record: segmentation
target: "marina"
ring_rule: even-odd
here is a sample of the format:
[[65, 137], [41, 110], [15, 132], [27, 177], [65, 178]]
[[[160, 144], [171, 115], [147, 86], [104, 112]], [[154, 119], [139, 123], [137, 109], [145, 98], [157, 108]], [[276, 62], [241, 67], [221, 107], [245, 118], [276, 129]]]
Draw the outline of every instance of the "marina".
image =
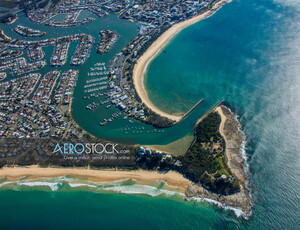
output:
[[[241, 147], [225, 145], [240, 152], [250, 163], [243, 169], [251, 171], [249, 183], [254, 203], [252, 215], [247, 221], [242, 218], [244, 212], [215, 200], [203, 198], [187, 200], [180, 191], [168, 191], [171, 180], [161, 172], [152, 185], [146, 176], [146, 186], [136, 180], [117, 181], [108, 187], [77, 179], [83, 175], [64, 177], [77, 170], [70, 169], [57, 178], [57, 169], [53, 169], [53, 178], [43, 177], [39, 179], [23, 177], [15, 182], [3, 179], [1, 196], [3, 207], [1, 214], [3, 228], [30, 229], [40, 225], [46, 229], [55, 229], [67, 219], [81, 221], [68, 221], [70, 228], [88, 228], [121, 229], [128, 225], [133, 229], [156, 229], [184, 229], [188, 227], [198, 229], [274, 229], [293, 229], [297, 225], [299, 200], [298, 195], [298, 146], [299, 74], [297, 62], [299, 55], [297, 47], [299, 43], [299, 8], [296, 0], [288, 1], [263, 1], [253, 0], [233, 1], [225, 6], [211, 17], [190, 26], [177, 34], [148, 65], [144, 83], [145, 88], [152, 103], [164, 112], [175, 115], [188, 113], [182, 121], [169, 128], [156, 128], [143, 122], [143, 111], [147, 117], [147, 111], [134, 97], [134, 86], [128, 81], [132, 76], [130, 67], [159, 35], [163, 31], [180, 21], [196, 15], [210, 1], [182, 1], [174, 7], [174, 1], [87, 1], [69, 0], [59, 4], [53, 9], [28, 10], [28, 16], [20, 12], [14, 23], [0, 25], [6, 35], [12, 38], [12, 42], [0, 43], [0, 51], [14, 50], [24, 52], [19, 56], [0, 60], [0, 139], [10, 137], [39, 139], [43, 137], [70, 138], [73, 144], [83, 133], [80, 129], [86, 130], [93, 136], [109, 140], [116, 138], [134, 139], [135, 144], [162, 146], [167, 144], [166, 151], [174, 150], [169, 144], [193, 135], [193, 125], [224, 98], [229, 105], [236, 119], [243, 125], [238, 128], [245, 134]], [[95, 37], [89, 56], [82, 65], [69, 66], [79, 40], [70, 43], [66, 63], [52, 67], [50, 61], [57, 38], [82, 33]], [[98, 32], [107, 28], [119, 34], [119, 40], [105, 55], [97, 55]], [[91, 17], [96, 18], [83, 26], [70, 27], [62, 22], [61, 27], [51, 27], [44, 24], [51, 21], [62, 21], [72, 10], [81, 12], [78, 16], [78, 21]], [[46, 32], [45, 39], [23, 37], [12, 30], [18, 24]], [[69, 81], [70, 69], [79, 71], [75, 83], [71, 80], [69, 89], [74, 94], [70, 96], [64, 87]], [[38, 61], [44, 63], [43, 68], [27, 70], [24, 66], [34, 64]], [[17, 151], [10, 151], [9, 155], [0, 155], [5, 160], [13, 155], [22, 159], [23, 155], [17, 156]], [[84, 86], [106, 81], [106, 88], [98, 89], [104, 85]], [[53, 71], [61, 72], [57, 78], [46, 75]], [[85, 108], [90, 105], [100, 105], [94, 110]], [[72, 117], [79, 126], [75, 127], [68, 117]], [[38, 170], [27, 166], [19, 170]], [[95, 62], [107, 64], [107, 70], [101, 64], [94, 66]], [[61, 213], [58, 208], [63, 202], [64, 209]], [[143, 156], [148, 154], [146, 148], [141, 151]], [[206, 100], [195, 106], [201, 97]], [[45, 170], [43, 165], [39, 170], [42, 175]], [[31, 218], [44, 215], [48, 218]], [[35, 208], [28, 209], [28, 202]], [[90, 88], [94, 92], [84, 92]], [[36, 96], [38, 101], [31, 101]], [[75, 6], [73, 10], [68, 4]], [[135, 194], [127, 195], [119, 192]]]
[[94, 72], [88, 73], [88, 76], [100, 76], [109, 74], [109, 72], [108, 71], [105, 71], [101, 72]]
[[[122, 127], [129, 123], [136, 124], [137, 122], [135, 119], [139, 117], [144, 118], [143, 110], [139, 109], [135, 109], [130, 100], [125, 94], [121, 92], [118, 85], [109, 84], [109, 77], [114, 78], [118, 73], [111, 70], [110, 65], [116, 54], [121, 60], [122, 58], [118, 53], [125, 44], [119, 41], [114, 46], [107, 54], [99, 56], [96, 52], [91, 52], [83, 65], [74, 66], [72, 69], [78, 69], [80, 72], [74, 92], [71, 111], [74, 118], [82, 128], [90, 132], [95, 135], [114, 135], [118, 136], [118, 126]], [[50, 31], [56, 29], [40, 25], [39, 30], [47, 32], [46, 38], [39, 41], [38, 45], [42, 48], [44, 56], [40, 61], [45, 61], [50, 64], [45, 66], [45, 71], [56, 69], [61, 71], [61, 79], [63, 73], [67, 71], [70, 67], [70, 62], [66, 61], [64, 65], [50, 66], [55, 46], [59, 43], [63, 45], [66, 42], [70, 41], [66, 56], [68, 60], [72, 61], [72, 55], [77, 49], [77, 42], [79, 42], [82, 34], [89, 34], [89, 28], [78, 32], [74, 27], [70, 34], [63, 34], [57, 37], [49, 37]], [[121, 21], [117, 17], [107, 16], [111, 20], [116, 20], [125, 24], [127, 28], [114, 24], [110, 26], [110, 30], [115, 31], [124, 39], [129, 42], [137, 32], [137, 26], [125, 20]], [[14, 40], [8, 44], [8, 48], [20, 50], [25, 49], [30, 45], [36, 46], [36, 41], [21, 39], [18, 41]], [[90, 123], [83, 120], [94, 120], [97, 125], [105, 119], [107, 120], [116, 112], [122, 114], [122, 119], [114, 119], [109, 128], [105, 127], [95, 126], [88, 127]], [[160, 132], [152, 132], [153, 127], [146, 124], [144, 133], [148, 135], [155, 134], [156, 136]], [[130, 86], [124, 85], [122, 90], [131, 90]], [[96, 37], [99, 30], [96, 30], [91, 36]], [[142, 133], [138, 133], [139, 139], [143, 140]], [[57, 59], [60, 59], [61, 54], [57, 53]], [[85, 108], [92, 103], [90, 110]], [[154, 140], [160, 138], [153, 136]], [[102, 29], [106, 28], [103, 23]], [[92, 110], [93, 102], [95, 108]], [[99, 85], [91, 85], [97, 83]], [[33, 27], [28, 24], [28, 27]], [[131, 132], [127, 134], [130, 136]]]
[[97, 78], [89, 80], [86, 80], [86, 84], [92, 83], [105, 80], [108, 80], [108, 77], [100, 77], [102, 78]]
[[116, 112], [112, 114], [109, 118], [105, 118], [102, 123], [101, 121], [99, 124], [101, 126], [105, 126], [109, 123], [113, 121], [114, 119], [118, 118], [121, 114], [121, 112]]
[[95, 82], [97, 83], [93, 83], [85, 85], [84, 88], [88, 88], [97, 86], [102, 85], [107, 85], [107, 82]]

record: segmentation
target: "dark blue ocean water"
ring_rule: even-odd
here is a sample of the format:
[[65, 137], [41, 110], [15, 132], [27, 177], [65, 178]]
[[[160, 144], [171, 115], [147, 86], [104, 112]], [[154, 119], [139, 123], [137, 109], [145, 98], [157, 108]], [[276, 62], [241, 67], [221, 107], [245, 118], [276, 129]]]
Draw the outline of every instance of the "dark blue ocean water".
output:
[[158, 107], [170, 112], [185, 111], [200, 98], [205, 98], [210, 107], [219, 100], [224, 99], [231, 105], [240, 118], [247, 141], [246, 150], [249, 156], [254, 201], [255, 205], [253, 219], [250, 224], [251, 228], [299, 229], [300, 215], [299, 207], [300, 171], [299, 151], [300, 135], [300, 105], [300, 1], [274, 1], [242, 0], [233, 2], [225, 6], [212, 17], [188, 28], [179, 34], [171, 43], [151, 64], [148, 72], [147, 87], [150, 91], [149, 96]]

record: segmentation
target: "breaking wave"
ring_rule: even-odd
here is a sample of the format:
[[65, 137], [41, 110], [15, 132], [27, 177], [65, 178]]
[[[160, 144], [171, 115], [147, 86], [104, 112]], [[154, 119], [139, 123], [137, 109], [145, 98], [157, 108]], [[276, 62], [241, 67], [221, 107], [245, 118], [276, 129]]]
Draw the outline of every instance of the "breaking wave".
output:
[[[33, 188], [37, 190], [43, 190], [46, 188], [48, 190], [57, 192], [62, 191], [75, 190], [81, 188], [86, 191], [97, 192], [111, 192], [129, 194], [133, 194], [148, 195], [152, 197], [156, 197], [160, 196], [179, 199], [183, 201], [187, 198], [183, 193], [176, 191], [176, 186], [170, 186], [166, 183], [162, 181], [156, 181], [153, 185], [149, 185], [139, 184], [139, 181], [131, 179], [125, 179], [113, 181], [103, 182], [96, 182], [90, 181], [69, 177], [62, 176], [62, 177], [47, 178], [29, 179], [23, 179], [16, 181], [5, 181], [0, 184], [0, 189], [7, 190], [14, 190], [18, 191], [24, 189], [24, 186], [29, 188]], [[205, 201], [212, 204], [225, 209], [225, 210], [233, 210], [237, 217], [246, 216], [246, 215], [241, 209], [228, 206], [222, 204], [214, 200], [205, 198], [192, 198], [189, 200], [194, 200], [198, 202], [203, 202]]]

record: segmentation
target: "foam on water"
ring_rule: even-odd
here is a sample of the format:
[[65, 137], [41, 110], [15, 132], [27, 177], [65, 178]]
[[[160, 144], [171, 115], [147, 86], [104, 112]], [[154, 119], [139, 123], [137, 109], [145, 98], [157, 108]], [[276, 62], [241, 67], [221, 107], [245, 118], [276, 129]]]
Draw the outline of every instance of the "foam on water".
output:
[[[94, 182], [81, 180], [77, 179], [62, 177], [57, 177], [53, 178], [42, 178], [38, 180], [36, 179], [28, 179], [20, 181], [16, 181], [6, 182], [0, 183], [0, 187], [7, 185], [12, 185], [34, 187], [49, 187], [53, 191], [59, 191], [59, 185], [62, 185], [64, 183], [68, 184], [72, 188], [83, 187], [96, 188], [97, 190], [119, 192], [117, 193], [134, 194], [146, 194], [154, 197], [162, 195], [169, 197], [177, 195], [181, 197], [185, 197], [185, 195], [181, 193], [175, 191], [171, 191], [166, 189], [160, 189], [154, 186], [145, 185], [139, 184], [125, 185], [121, 185], [126, 182], [131, 181], [137, 182], [137, 180], [127, 179], [105, 182]], [[13, 189], [16, 188], [12, 186], [9, 188]], [[173, 189], [177, 187], [172, 186]], [[39, 181], [42, 179], [44, 181]]]
[[[238, 124], [238, 130], [241, 132], [243, 140], [240, 149], [240, 153], [244, 161], [243, 168], [245, 175], [247, 179], [245, 182], [245, 186], [249, 193], [250, 198], [251, 206], [253, 206], [252, 201], [251, 203], [253, 197], [252, 196], [251, 191], [249, 186], [250, 172], [248, 160], [248, 156], [246, 151], [246, 147], [247, 143], [246, 136], [244, 132], [241, 124], [239, 120], [239, 116], [234, 113], [233, 112], [230, 108], [226, 107], [229, 111], [234, 117]], [[247, 215], [251, 215], [253, 211], [249, 211], [251, 212]]]
[[36, 187], [40, 187], [40, 186], [44, 187], [48, 187], [53, 191], [57, 191], [58, 189], [58, 187], [59, 183], [49, 182], [36, 181], [34, 182], [17, 182], [17, 184], [21, 186]]
[[110, 191], [119, 192], [117, 193], [134, 194], [145, 194], [154, 197], [162, 195], [169, 197], [176, 196], [185, 197], [185, 195], [181, 193], [173, 191], [163, 189], [159, 189], [155, 187], [147, 185], [133, 185], [129, 186], [116, 186], [105, 188], [103, 188], [103, 190]]
[[97, 186], [95, 185], [86, 184], [80, 183], [69, 183], [68, 185], [73, 188], [80, 187], [86, 187], [97, 188]]
[[193, 200], [199, 202], [207, 202], [211, 204], [215, 205], [226, 210], [228, 210], [233, 211], [238, 218], [241, 217], [245, 217], [246, 219], [251, 215], [244, 212], [239, 208], [238, 208], [223, 204], [222, 203], [212, 199], [206, 198], [192, 198], [189, 200]]
[[14, 182], [2, 182], [4, 183], [0, 183], [0, 187], [2, 187], [9, 184], [16, 183]]
[[238, 124], [238, 129], [241, 134], [243, 139], [242, 144], [240, 148], [240, 152], [242, 157], [244, 161], [244, 170], [247, 175], [249, 173], [249, 169], [248, 158], [246, 150], [246, 146], [247, 142], [246, 140], [246, 136], [242, 128], [241, 124], [239, 120], [239, 116], [234, 113], [233, 112], [229, 107], [226, 107], [229, 111], [234, 117]]
[[[84, 188], [88, 188], [92, 189], [91, 191], [97, 192], [106, 191], [125, 194], [148, 195], [152, 197], [164, 196], [169, 198], [174, 197], [178, 197], [183, 200], [186, 199], [185, 194], [179, 192], [166, 189], [162, 189], [154, 186], [139, 184], [137, 184], [138, 180], [127, 179], [105, 182], [96, 182], [81, 180], [76, 178], [58, 177], [52, 178], [28, 179], [23, 179], [20, 181], [7, 181], [0, 184], [0, 188], [6, 185], [10, 185], [8, 189], [17, 190], [18, 186], [24, 186], [33, 187], [37, 189], [40, 187], [49, 187], [53, 191], [60, 191], [59, 185], [66, 183], [71, 189], [75, 189], [80, 187]], [[230, 210], [234, 212], [237, 217], [243, 217], [247, 218], [249, 214], [244, 213], [241, 209], [225, 205], [219, 202], [212, 199], [204, 198], [191, 198], [188, 200], [193, 200], [199, 202], [207, 202], [211, 204], [215, 205], [226, 210]], [[130, 185], [122, 185], [130, 180], [137, 183]], [[164, 181], [164, 187], [176, 189], [176, 186], [169, 186]], [[157, 186], [161, 183], [161, 181], [157, 181]]]

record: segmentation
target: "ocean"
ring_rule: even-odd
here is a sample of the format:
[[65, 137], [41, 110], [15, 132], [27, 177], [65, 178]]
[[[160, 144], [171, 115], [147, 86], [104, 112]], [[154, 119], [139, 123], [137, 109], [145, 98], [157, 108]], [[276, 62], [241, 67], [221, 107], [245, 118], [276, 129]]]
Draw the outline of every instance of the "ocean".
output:
[[[0, 185], [0, 229], [81, 229], [85, 228], [96, 229], [299, 229], [300, 217], [300, 169], [299, 152], [300, 134], [300, 46], [300, 2], [295, 0], [235, 0], [223, 7], [211, 17], [193, 25], [180, 32], [149, 66], [147, 73], [146, 84], [150, 98], [159, 108], [171, 113], [185, 112], [200, 98], [206, 99], [194, 112], [179, 125], [158, 133], [151, 127], [137, 122], [131, 127], [126, 120], [120, 119], [103, 129], [97, 125], [103, 118], [103, 109], [93, 113], [85, 110], [82, 88], [87, 77], [80, 78], [74, 93], [73, 115], [75, 119], [83, 128], [100, 137], [134, 137], [137, 143], [146, 144], [167, 144], [192, 132], [191, 128], [196, 120], [208, 109], [220, 100], [225, 99], [239, 119], [246, 137], [245, 149], [250, 169], [250, 186], [253, 199], [253, 212], [249, 220], [237, 217], [235, 213], [205, 202], [186, 201], [178, 194], [172, 195], [157, 191], [162, 189], [160, 185], [151, 188], [144, 186], [132, 187], [136, 183], [126, 183], [113, 190], [103, 190], [103, 188], [71, 187], [69, 182], [53, 182]], [[119, 26], [116, 17], [110, 15], [103, 24], [110, 22], [121, 35], [121, 40], [107, 57], [91, 56], [87, 64], [79, 69], [82, 73], [93, 65], [92, 59], [97, 57], [97, 62], [107, 61], [107, 66], [114, 56], [137, 32], [137, 26], [123, 20]], [[98, 20], [84, 29], [79, 26], [78, 31], [96, 33], [91, 27], [97, 28]], [[16, 36], [10, 30], [13, 25], [3, 26], [4, 32]], [[68, 34], [68, 30], [57, 32], [47, 29], [54, 32], [46, 36]], [[131, 132], [141, 127], [152, 132], [148, 133]], [[31, 27], [45, 30], [45, 27], [33, 25], [25, 21]], [[132, 129], [128, 135], [124, 133], [124, 127]], [[48, 65], [43, 71], [50, 71]], [[65, 66], [60, 69], [67, 69], [71, 66]]]

